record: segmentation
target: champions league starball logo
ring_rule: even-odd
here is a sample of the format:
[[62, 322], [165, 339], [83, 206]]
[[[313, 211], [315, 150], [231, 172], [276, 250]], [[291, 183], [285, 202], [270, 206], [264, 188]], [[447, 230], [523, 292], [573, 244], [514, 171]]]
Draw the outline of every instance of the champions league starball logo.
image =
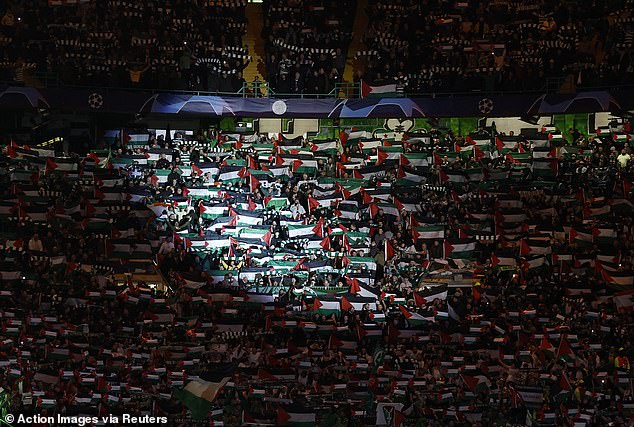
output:
[[103, 104], [103, 96], [97, 93], [91, 93], [88, 98], [88, 104], [90, 108], [94, 109], [98, 109], [102, 108]]
[[478, 106], [479, 111], [484, 115], [488, 115], [489, 114], [493, 111], [494, 105], [493, 101], [488, 98], [484, 98], [479, 101]]

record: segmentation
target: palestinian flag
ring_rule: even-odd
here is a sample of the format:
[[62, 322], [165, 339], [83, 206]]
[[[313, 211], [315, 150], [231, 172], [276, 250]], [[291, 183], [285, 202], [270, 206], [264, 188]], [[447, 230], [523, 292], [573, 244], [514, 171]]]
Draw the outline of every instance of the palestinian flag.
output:
[[520, 240], [520, 256], [533, 255], [546, 255], [551, 254], [552, 250], [552, 245], [548, 241], [525, 239]]
[[592, 243], [594, 239], [594, 236], [591, 230], [589, 230], [570, 228], [569, 235], [570, 243], [577, 241], [588, 243]]
[[269, 226], [265, 226], [259, 227], [254, 226], [252, 227], [248, 227], [242, 228], [239, 232], [239, 237], [243, 239], [259, 239], [263, 241], [267, 246], [270, 245], [272, 234]]
[[316, 414], [313, 409], [294, 407], [279, 407], [277, 411], [277, 425], [280, 426], [306, 427], [315, 426], [316, 424]]
[[443, 300], [447, 300], [447, 285], [443, 285], [439, 286], [436, 286], [429, 289], [422, 290], [414, 293], [415, 304], [419, 307], [431, 303], [437, 299]]
[[197, 379], [189, 382], [186, 387], [173, 393], [191, 412], [193, 418], [200, 420], [208, 418], [208, 415], [219, 392], [231, 378], [237, 366], [231, 362], [227, 364], [218, 364], [210, 368]]
[[614, 141], [617, 142], [624, 143], [631, 140], [631, 135], [627, 133], [617, 133], [615, 132], [612, 136]]
[[555, 178], [558, 174], [558, 163], [557, 159], [539, 158], [541, 159], [533, 159], [532, 170], [534, 177]]
[[339, 201], [336, 206], [335, 211], [336, 216], [340, 218], [353, 219], [357, 218], [359, 211], [356, 201]]
[[276, 164], [289, 167], [294, 174], [302, 174], [306, 173], [310, 176], [315, 176], [318, 167], [317, 160], [316, 161], [311, 153], [303, 154], [292, 155], [288, 154], [277, 156]]
[[477, 394], [485, 391], [489, 389], [491, 385], [490, 380], [486, 376], [482, 375], [477, 375], [473, 376], [461, 374], [460, 376], [465, 385], [467, 386], [470, 391]]
[[407, 310], [403, 305], [399, 305], [399, 309], [407, 321], [410, 326], [416, 326], [424, 324], [429, 322], [433, 322], [435, 320], [433, 316], [429, 317], [425, 317], [417, 313]]
[[340, 301], [333, 297], [322, 297], [319, 299], [315, 298], [313, 302], [313, 310], [319, 314], [329, 316], [333, 314], [337, 315], [341, 312], [340, 307]]
[[443, 258], [468, 259], [473, 257], [475, 252], [476, 246], [476, 239], [446, 239], [443, 246], [444, 250]]
[[367, 139], [372, 138], [372, 133], [367, 131], [360, 131], [352, 129], [348, 131], [341, 131], [339, 136], [340, 140], [343, 145], [347, 144], [349, 141], [350, 143], [357, 142], [361, 139]]
[[630, 287], [634, 286], [634, 272], [625, 272], [611, 271], [609, 272], [602, 268], [601, 274], [604, 281], [608, 284], [619, 286], [625, 286]]
[[358, 142], [358, 145], [361, 150], [363, 154], [368, 154], [372, 153], [372, 151], [377, 149], [382, 146], [383, 142], [379, 139], [370, 139], [368, 140], [363, 140]]
[[551, 142], [560, 143], [563, 141], [563, 136], [561, 132], [556, 131], [554, 132], [550, 132], [548, 136], [548, 137]]
[[534, 149], [532, 153], [533, 157], [533, 159], [555, 159], [558, 157], [556, 148], [550, 149], [546, 147], [547, 148], [540, 148]]
[[397, 84], [392, 84], [376, 86], [372, 86], [368, 84], [364, 81], [361, 81], [361, 94], [362, 98], [371, 97], [393, 97], [397, 95]]
[[362, 180], [367, 180], [372, 178], [376, 176], [380, 177], [385, 175], [385, 168], [381, 166], [369, 166], [358, 169], [355, 169], [353, 172], [354, 178]]
[[515, 136], [500, 136], [495, 138], [495, 142], [497, 150], [501, 152], [507, 152], [514, 149], [520, 141], [520, 138]]
[[399, 167], [397, 176], [399, 179], [398, 184], [406, 186], [414, 186], [419, 184], [425, 181], [426, 179], [425, 175], [420, 175], [413, 170], [407, 167]]
[[400, 214], [398, 208], [394, 204], [387, 202], [382, 202], [380, 203], [373, 203], [369, 206], [371, 217], [373, 218], [381, 211], [386, 215], [393, 216], [399, 218]]
[[311, 150], [313, 153], [329, 155], [333, 155], [338, 153], [337, 141], [313, 141], [311, 145]]
[[491, 256], [491, 267], [502, 266], [516, 266], [516, 261], [515, 257], [510, 254], [504, 253], [498, 252], [500, 253], [493, 253]]
[[537, 269], [543, 267], [547, 265], [546, 258], [547, 257], [539, 255], [532, 257], [527, 257], [522, 263], [522, 267], [524, 271], [528, 271]]
[[466, 141], [469, 145], [482, 146], [484, 146], [492, 143], [492, 138], [489, 136], [476, 134], [471, 134], [467, 136]]
[[264, 204], [266, 209], [273, 209], [277, 211], [285, 207], [289, 204], [288, 199], [284, 197], [266, 197], [264, 200]]
[[584, 216], [584, 219], [595, 219], [600, 217], [609, 216], [611, 211], [611, 205], [605, 205], [603, 206], [595, 207], [591, 207], [585, 208], [583, 212]]
[[14, 158], [32, 160], [36, 158], [40, 155], [38, 151], [32, 149], [26, 145], [20, 147], [14, 144], [12, 144], [6, 148], [6, 152], [9, 157], [13, 159]]
[[540, 134], [536, 134], [538, 135], [533, 136], [528, 139], [529, 144], [531, 145], [533, 149], [550, 149], [551, 145], [550, 140], [549, 140], [547, 135]]
[[482, 168], [473, 168], [465, 170], [466, 176], [469, 182], [479, 182], [485, 180], [486, 177], [485, 172]]
[[289, 238], [292, 238], [304, 236], [313, 236], [314, 232], [315, 225], [308, 224], [310, 225], [288, 225], [288, 234]]
[[543, 334], [540, 343], [539, 350], [551, 355], [555, 355], [555, 349], [551, 342], [549, 340], [548, 334]]
[[429, 155], [426, 153], [402, 153], [399, 158], [401, 166], [406, 166], [414, 168], [425, 168], [429, 166]]
[[229, 212], [229, 207], [223, 203], [212, 205], [208, 205], [200, 204], [200, 214], [201, 218], [208, 220], [214, 220], [221, 217], [227, 216]]
[[439, 173], [440, 181], [443, 183], [459, 184], [466, 183], [467, 179], [463, 172], [453, 172], [449, 170], [441, 170]]
[[621, 312], [630, 312], [634, 310], [634, 290], [629, 290], [614, 294], [612, 298], [618, 311]]
[[518, 396], [525, 406], [530, 409], [537, 409], [541, 407], [543, 403], [543, 388], [538, 387], [520, 386], [516, 386], [515, 390]]
[[556, 352], [556, 358], [562, 358], [568, 362], [575, 359], [576, 357], [568, 342], [565, 333], [561, 337], [559, 345]]
[[441, 225], [429, 225], [427, 226], [416, 227], [412, 234], [415, 239], [445, 239], [445, 227]]
[[402, 153], [403, 153], [403, 146], [384, 146], [377, 148], [377, 159], [376, 164], [379, 165], [388, 160], [399, 161]]
[[148, 133], [127, 133], [123, 130], [123, 135], [122, 141], [129, 146], [138, 147], [144, 147], [148, 145], [150, 136]]
[[245, 168], [241, 166], [223, 166], [220, 170], [218, 181], [224, 184], [236, 184], [240, 182], [245, 176]]

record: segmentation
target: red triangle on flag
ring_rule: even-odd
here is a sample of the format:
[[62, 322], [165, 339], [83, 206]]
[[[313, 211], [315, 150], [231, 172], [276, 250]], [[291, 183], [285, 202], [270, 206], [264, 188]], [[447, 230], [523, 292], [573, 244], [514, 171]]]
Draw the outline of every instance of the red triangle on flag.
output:
[[331, 250], [331, 246], [329, 237], [327, 235], [320, 243], [320, 245], [324, 250], [329, 251]]
[[294, 160], [293, 159], [292, 166], [292, 171], [295, 172], [296, 172], [298, 168], [302, 166], [303, 164], [302, 160], [298, 159]]
[[342, 130], [339, 135], [339, 139], [340, 139], [342, 145], [345, 145], [348, 139], [348, 134], [343, 130]]
[[372, 203], [373, 202], [373, 198], [366, 190], [362, 188], [360, 191], [363, 198], [362, 202], [363, 202], [364, 205], [368, 205]]
[[576, 357], [568, 342], [565, 335], [566, 334], [562, 335], [560, 343], [556, 353], [557, 358], [559, 358], [567, 356], [572, 358]]
[[450, 253], [455, 249], [447, 240], [445, 240], [443, 245], [444, 251], [444, 257], [447, 258]]
[[485, 157], [485, 153], [477, 146], [474, 146], [474, 157], [476, 161], [480, 161], [481, 160]]
[[309, 195], [308, 200], [309, 213], [316, 209], [320, 208], [320, 204], [318, 200], [310, 196]]
[[381, 164], [386, 160], [388, 159], [388, 153], [383, 150], [379, 148], [377, 150], [377, 160], [376, 165], [380, 165]]
[[354, 278], [353, 277], [350, 287], [350, 293], [352, 294], [356, 294], [361, 292], [361, 288], [358, 279]]
[[341, 310], [346, 312], [349, 311], [354, 308], [352, 304], [344, 297], [342, 297], [341, 300]]
[[554, 351], [554, 347], [550, 342], [548, 338], [548, 334], [543, 334], [542, 338], [540, 342], [540, 346], [539, 348], [540, 350], [549, 351]]
[[322, 238], [324, 237], [323, 234], [323, 220], [324, 219], [320, 218], [316, 225], [312, 228], [313, 233]]
[[412, 317], [412, 313], [407, 310], [403, 305], [399, 305], [399, 308], [401, 312], [406, 319], [408, 319]]
[[427, 304], [427, 300], [416, 292], [414, 292], [414, 297], [415, 303], [417, 307], [420, 307]]
[[46, 174], [51, 173], [49, 172], [58, 168], [58, 167], [57, 163], [52, 159], [50, 158], [49, 157], [46, 161], [46, 165], [45, 170], [46, 168]]
[[258, 379], [263, 380], [277, 381], [278, 379], [279, 378], [272, 374], [267, 370], [263, 368], [259, 368], [258, 373]]
[[267, 247], [271, 245], [272, 234], [271, 231], [266, 232], [261, 238], [265, 243], [267, 246]]
[[496, 266], [501, 262], [499, 258], [497, 257], [495, 253], [494, 252], [491, 256], [491, 267], [495, 267]]

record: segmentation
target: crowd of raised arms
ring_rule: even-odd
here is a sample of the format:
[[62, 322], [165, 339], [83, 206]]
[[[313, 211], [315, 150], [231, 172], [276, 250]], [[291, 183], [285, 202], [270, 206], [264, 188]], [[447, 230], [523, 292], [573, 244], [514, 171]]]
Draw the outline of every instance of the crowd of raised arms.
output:
[[[595, 136], [547, 126], [525, 135], [504, 134], [487, 127], [464, 135], [434, 129], [406, 133], [344, 129], [328, 136], [287, 138], [281, 134], [240, 134], [210, 130], [160, 133], [126, 129], [104, 135], [101, 149], [79, 154], [62, 153], [63, 148], [3, 137], [0, 212], [0, 309], [2, 328], [0, 347], [0, 385], [10, 413], [88, 416], [120, 414], [166, 416], [172, 425], [203, 425], [436, 426], [547, 425], [566, 426], [631, 426], [634, 407], [631, 367], [634, 228], [631, 190], [634, 179], [634, 162], [630, 161], [630, 123], [600, 128]], [[159, 274], [162, 284], [143, 282], [141, 274]]]
[[607, 86], [631, 83], [634, 76], [632, 0], [593, 0], [581, 8], [575, 2], [545, 1], [398, 1], [370, 0], [364, 13], [368, 21], [359, 51], [350, 51], [357, 6], [356, 0], [266, 0], [262, 6], [263, 59], [259, 60], [246, 46], [247, 21], [245, 0], [99, 1], [49, 0], [49, 7], [43, 7], [40, 0], [0, 2], [0, 78], [28, 84], [42, 84], [37, 73], [46, 72], [53, 81], [67, 85], [125, 86], [168, 89], [195, 89], [229, 94], [239, 92], [244, 82], [242, 71], [253, 60], [261, 61], [257, 70], [278, 94], [327, 94], [342, 80], [347, 61], [355, 68], [355, 81], [362, 79], [373, 85], [398, 84], [408, 93], [483, 90], [544, 90], [547, 79], [577, 87]]

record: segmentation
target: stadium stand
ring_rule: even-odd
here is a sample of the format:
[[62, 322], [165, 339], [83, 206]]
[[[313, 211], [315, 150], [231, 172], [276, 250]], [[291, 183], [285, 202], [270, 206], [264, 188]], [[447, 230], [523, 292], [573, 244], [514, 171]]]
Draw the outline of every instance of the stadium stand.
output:
[[483, 90], [543, 90], [547, 78], [556, 80], [561, 85], [585, 87], [631, 82], [634, 62], [631, 52], [632, 20], [630, 15], [631, 1], [595, 2], [588, 7], [578, 7], [578, 3], [553, 1], [537, 2], [434, 2], [401, 1], [397, 3], [375, 0], [370, 2], [370, 25], [366, 35], [366, 49], [357, 53], [361, 63], [358, 68], [361, 77], [373, 85], [397, 84], [410, 93]]
[[195, 89], [236, 93], [236, 87], [242, 87], [241, 73], [250, 56], [242, 46], [242, 37], [246, 29], [244, 14], [245, 0], [213, 2], [178, 2], [173, 4], [156, 1], [131, 2], [121, 1], [94, 2], [60, 2], [44, 8], [39, 1], [17, 2], [3, 12], [0, 43], [5, 45], [3, 63], [8, 73], [14, 73], [14, 78], [23, 81], [23, 68], [58, 74], [61, 85], [93, 85], [123, 87], [147, 87], [165, 89]]
[[632, 420], [632, 315], [632, 184], [634, 165], [630, 158], [631, 125], [627, 121], [586, 137], [574, 129], [564, 135], [552, 125], [523, 136], [482, 128], [465, 135], [435, 130], [377, 136], [365, 131], [345, 129], [335, 138], [286, 138], [282, 135], [121, 129], [105, 132], [101, 149], [63, 157], [59, 146], [8, 142], [2, 153], [2, 249], [0, 305], [2, 309], [2, 383], [13, 413], [82, 416], [135, 414], [168, 417], [172, 425], [191, 425], [199, 420], [227, 425], [425, 425], [430, 426], [545, 425], [625, 425]]
[[264, 35], [267, 40], [267, 51], [266, 66], [268, 78], [272, 88], [279, 93], [292, 94], [325, 94], [334, 89], [336, 82], [341, 81], [346, 62], [347, 49], [351, 39], [356, 4], [355, 0], [333, 1], [326, 2], [318, 1], [290, 1], [281, 0], [265, 2], [265, 16], [266, 26]]
[[[365, 47], [352, 55], [356, 58], [354, 78], [374, 86], [395, 85], [394, 92], [424, 93], [441, 92], [543, 90], [550, 80], [558, 88], [606, 86], [631, 82], [633, 77], [631, 0], [594, 2], [590, 7], [578, 8], [571, 2], [417, 2], [408, 0], [397, 3], [371, 0], [368, 7], [370, 22], [364, 35]], [[0, 12], [0, 46], [5, 46], [1, 64], [5, 80], [23, 81], [35, 72], [46, 73], [58, 84], [125, 86], [165, 89], [190, 89], [229, 93], [239, 92], [244, 82], [242, 72], [252, 57], [242, 43], [246, 31], [245, 0], [167, 3], [152, 1], [70, 2], [63, 0], [42, 8], [39, 2], [8, 2], [9, 6]], [[342, 79], [355, 18], [356, 1], [346, 0], [337, 2], [268, 0], [263, 4], [265, 53], [263, 68], [269, 87], [279, 94], [329, 94]], [[254, 68], [249, 75], [259, 74]]]
[[632, 149], [634, 0], [542, 1], [352, 0], [0, 0], [0, 425], [107, 425], [339, 427], [347, 426], [414, 427], [624, 427], [634, 425], [634, 163]]

